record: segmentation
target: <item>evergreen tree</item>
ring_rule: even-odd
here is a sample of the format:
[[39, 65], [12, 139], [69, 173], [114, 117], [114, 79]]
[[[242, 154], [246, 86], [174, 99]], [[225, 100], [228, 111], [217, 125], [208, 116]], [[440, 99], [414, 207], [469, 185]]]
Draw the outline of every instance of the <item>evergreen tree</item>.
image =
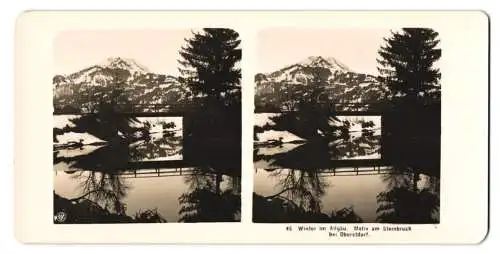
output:
[[441, 77], [440, 71], [433, 65], [441, 56], [441, 49], [436, 48], [440, 41], [437, 32], [431, 29], [425, 28], [403, 28], [401, 32], [391, 32], [390, 38], [384, 38], [385, 44], [378, 52], [380, 57], [377, 61], [380, 66], [378, 67], [381, 81], [387, 85], [390, 90], [393, 101], [397, 99], [403, 99], [405, 103], [414, 103], [430, 101], [435, 101], [440, 99], [440, 86], [439, 82]]
[[379, 49], [379, 66], [380, 80], [389, 88], [389, 106], [384, 115], [384, 130], [386, 138], [384, 140], [384, 156], [395, 164], [409, 168], [417, 174], [423, 171], [439, 174], [441, 121], [440, 88], [441, 73], [435, 63], [441, 58], [441, 50], [438, 46], [440, 41], [437, 32], [428, 28], [405, 28], [396, 32], [391, 32], [390, 38], [384, 38], [385, 44]]
[[199, 32], [193, 32], [191, 37], [186, 39], [186, 45], [179, 50], [181, 58], [178, 62], [182, 66], [178, 69], [181, 73], [180, 82], [188, 87], [194, 97], [192, 107], [186, 110], [183, 119], [183, 159], [192, 163], [207, 168], [209, 167], [217, 172], [216, 186], [219, 186], [222, 180], [221, 175], [229, 173], [239, 174], [241, 165], [241, 87], [240, 83], [241, 73], [238, 63], [241, 59], [240, 39], [238, 33], [230, 29], [214, 28], [206, 28]]
[[241, 49], [238, 48], [240, 42], [238, 33], [231, 29], [211, 28], [206, 28], [199, 32], [193, 32], [193, 37], [185, 40], [187, 45], [183, 46], [179, 52], [182, 59], [177, 62], [182, 66], [179, 70], [182, 76], [181, 81], [190, 87], [194, 94], [200, 96], [205, 96], [211, 99], [222, 100], [227, 104], [229, 102], [238, 102], [240, 97], [240, 88], [241, 71], [236, 65], [241, 59]]

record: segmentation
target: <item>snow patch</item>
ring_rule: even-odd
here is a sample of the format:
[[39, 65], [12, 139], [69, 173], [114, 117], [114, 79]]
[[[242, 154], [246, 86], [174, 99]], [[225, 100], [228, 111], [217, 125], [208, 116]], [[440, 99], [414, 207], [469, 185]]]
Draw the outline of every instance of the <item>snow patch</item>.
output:
[[77, 119], [81, 117], [80, 115], [54, 115], [53, 118], [53, 128], [63, 129], [63, 128], [67, 126], [70, 127], [76, 127], [76, 126], [71, 120]]
[[288, 152], [298, 147], [299, 146], [301, 146], [301, 144], [285, 143], [280, 146], [272, 147], [261, 147], [257, 149], [257, 155], [272, 155], [284, 153]]
[[283, 142], [300, 141], [305, 140], [287, 131], [280, 131], [270, 130], [262, 133], [258, 133], [256, 134], [259, 142], [266, 142], [274, 140], [279, 140], [281, 137]]
[[66, 132], [66, 133], [59, 135], [56, 136], [56, 137], [58, 141], [56, 144], [66, 144], [70, 142], [79, 142], [80, 140], [84, 140], [81, 142], [85, 145], [93, 143], [102, 142], [106, 142], [88, 133], [84, 133]]
[[362, 155], [351, 157], [347, 157], [347, 156], [342, 158], [342, 159], [347, 160], [351, 160], [368, 159], [381, 159], [381, 157], [380, 153], [375, 153], [367, 155]]
[[86, 145], [80, 148], [70, 149], [62, 149], [57, 151], [59, 152], [57, 155], [58, 157], [69, 158], [85, 155], [89, 154], [104, 146], [104, 145], [95, 146], [93, 145]]
[[269, 118], [274, 117], [281, 115], [279, 114], [281, 113], [260, 113], [254, 115], [254, 125], [257, 126], [262, 127], [267, 124], [274, 125], [275, 123]]

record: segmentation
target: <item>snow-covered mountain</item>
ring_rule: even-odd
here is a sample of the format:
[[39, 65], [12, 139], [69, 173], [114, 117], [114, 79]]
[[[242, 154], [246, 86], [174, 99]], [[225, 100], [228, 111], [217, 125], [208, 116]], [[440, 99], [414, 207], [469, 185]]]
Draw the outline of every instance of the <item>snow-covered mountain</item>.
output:
[[339, 61], [332, 57], [324, 58], [320, 56], [311, 56], [299, 62], [285, 67], [279, 70], [266, 75], [270, 80], [275, 82], [279, 82], [283, 80], [287, 81], [291, 80], [297, 82], [301, 82], [302, 79], [309, 77], [312, 75], [313, 68], [322, 68], [329, 71], [332, 74], [338, 74], [352, 71], [346, 66]]
[[104, 61], [68, 75], [57, 75], [53, 77], [54, 100], [54, 106], [57, 108], [71, 107], [85, 111], [90, 111], [100, 100], [109, 101], [113, 99], [119, 103], [132, 105], [141, 104], [164, 104], [175, 106], [188, 97], [190, 93], [185, 87], [181, 85], [176, 77], [167, 75], [152, 73], [146, 68], [132, 59], [128, 59], [117, 57], [113, 57], [104, 60]]
[[145, 67], [139, 64], [133, 59], [127, 58], [114, 57], [110, 57], [105, 60], [98, 65], [105, 68], [118, 69], [122, 69], [127, 70], [131, 73], [135, 73], [142, 74], [149, 73], [149, 70]]
[[[355, 72], [340, 61], [332, 57], [312, 56], [297, 63], [289, 65], [279, 70], [265, 74], [261, 73], [255, 75], [256, 94], [255, 97], [257, 110], [264, 111], [267, 109], [281, 109], [290, 105], [295, 100], [307, 95], [308, 91], [307, 87], [314, 86], [320, 86], [326, 96], [322, 97], [340, 104], [345, 103], [360, 103], [358, 104], [371, 103], [376, 104], [385, 99], [387, 88], [378, 82], [375, 76]], [[340, 110], [350, 110], [345, 108]]]

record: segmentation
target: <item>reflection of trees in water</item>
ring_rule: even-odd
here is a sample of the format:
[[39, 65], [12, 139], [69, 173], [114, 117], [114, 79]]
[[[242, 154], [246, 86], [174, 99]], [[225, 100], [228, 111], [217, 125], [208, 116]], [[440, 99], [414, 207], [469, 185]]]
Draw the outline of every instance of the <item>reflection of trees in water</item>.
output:
[[115, 112], [103, 105], [97, 114], [86, 115], [70, 120], [75, 126], [71, 127], [67, 126], [62, 130], [54, 131], [55, 136], [65, 132], [88, 133], [102, 140], [107, 141], [106, 145], [99, 148], [87, 154], [65, 157], [60, 156], [62, 150], [54, 151], [54, 163], [64, 162], [70, 165], [71, 170], [67, 170], [73, 180], [78, 182], [81, 195], [75, 198], [67, 199], [57, 195], [54, 200], [55, 212], [62, 209], [70, 214], [70, 220], [66, 223], [100, 223], [123, 222], [167, 222], [155, 209], [148, 209], [137, 212], [133, 217], [126, 215], [126, 207], [123, 201], [127, 194], [129, 187], [119, 175], [120, 171], [125, 169], [130, 158], [129, 149], [129, 143], [135, 140], [147, 137], [147, 135], [136, 136], [137, 132], [143, 134], [147, 133], [147, 124], [137, 127], [141, 122], [135, 118], [113, 113]]
[[[160, 123], [162, 124], [161, 132], [154, 133], [150, 131], [150, 128], [148, 128], [145, 135], [147, 138], [136, 142], [130, 145], [130, 156], [132, 160], [137, 161], [148, 159], [164, 158], [180, 154], [182, 153], [182, 136], [177, 134], [182, 129], [175, 129], [177, 126], [172, 122], [168, 122], [164, 121]], [[145, 126], [150, 126], [149, 121], [144, 121]]]
[[[68, 224], [82, 224], [105, 223], [163, 223], [168, 222], [158, 213], [157, 209], [148, 209], [136, 212], [132, 217], [124, 214], [117, 214], [103, 208], [93, 201], [84, 198], [76, 201], [59, 196], [54, 191], [54, 223], [61, 224], [61, 223]], [[64, 219], [59, 218], [60, 213], [65, 215]]]
[[310, 142], [299, 146], [287, 152], [265, 155], [267, 154], [259, 154], [257, 149], [254, 159], [255, 161], [264, 160], [268, 162], [270, 168], [280, 168], [303, 169], [313, 170], [330, 167], [332, 161], [330, 153], [329, 154], [328, 144], [323, 142]]
[[[355, 138], [349, 138], [346, 140], [340, 140], [334, 143], [329, 143], [321, 141], [309, 142], [298, 145], [290, 150], [286, 151], [279, 151], [280, 146], [270, 148], [275, 149], [279, 152], [266, 154], [266, 147], [257, 147], [254, 151], [254, 161], [266, 161], [269, 169], [274, 168], [310, 169], [327, 169], [335, 166], [335, 160], [347, 159], [356, 156], [364, 156], [379, 152], [380, 148], [380, 136], [362, 136]], [[259, 149], [263, 149], [262, 153]]]
[[274, 194], [265, 197], [254, 193], [253, 209], [254, 217], [254, 222], [272, 222], [276, 223], [283, 222], [348, 222], [362, 222], [361, 218], [355, 213], [353, 207], [339, 209], [333, 210], [328, 213], [321, 212], [321, 199], [325, 194], [328, 184], [325, 178], [320, 177], [317, 170], [303, 170], [279, 169], [270, 173], [270, 177], [274, 177], [279, 178], [276, 186], [280, 191]]
[[198, 99], [199, 106], [187, 112], [184, 118], [184, 138], [183, 159], [196, 166], [195, 173], [185, 177], [185, 183], [189, 186], [188, 190], [179, 197], [180, 208], [179, 213], [179, 222], [231, 222], [240, 221], [241, 199], [241, 105], [238, 100], [226, 99], [214, 95]]
[[199, 188], [212, 188], [215, 193], [215, 181], [214, 174], [211, 173], [208, 169], [200, 168], [194, 168], [192, 174], [187, 175], [183, 177], [184, 179], [184, 183], [188, 185], [188, 190], [193, 190]]
[[[381, 142], [381, 138], [380, 134], [375, 134], [374, 123], [370, 121], [359, 120], [353, 121], [346, 120], [342, 121], [336, 117], [329, 115], [326, 111], [319, 114], [312, 112], [290, 112], [281, 114], [270, 118], [273, 124], [268, 123], [263, 126], [254, 126], [255, 135], [254, 139], [257, 139], [257, 133], [262, 133], [266, 131], [284, 131], [289, 132], [305, 140], [301, 146], [297, 150], [313, 149], [310, 153], [316, 157], [324, 157], [319, 155], [322, 154], [328, 157], [328, 160], [333, 160], [353, 158], [357, 156], [365, 156], [380, 152]], [[263, 143], [257, 144], [257, 149], [262, 148], [262, 149], [279, 147], [283, 145], [282, 139], [276, 139]], [[351, 129], [357, 124], [361, 125], [361, 131], [355, 131]], [[265, 159], [266, 156], [260, 156], [257, 150], [255, 160]], [[269, 155], [267, 161], [271, 160]], [[297, 151], [289, 151], [294, 153]]]
[[154, 140], [148, 142], [144, 141], [138, 144], [131, 145], [130, 156], [131, 160], [135, 161], [148, 160], [171, 157], [182, 153], [181, 146], [181, 137], [177, 137], [175, 138], [161, 138]]
[[[258, 148], [254, 150], [254, 161], [266, 160], [271, 168], [275, 167], [280, 168], [270, 172], [270, 177], [278, 178], [276, 187], [279, 191], [275, 194], [265, 197], [254, 193], [254, 222], [312, 222], [351, 223], [362, 222], [361, 218], [354, 211], [352, 207], [334, 210], [327, 214], [321, 212], [321, 199], [325, 194], [328, 184], [327, 179], [319, 176], [320, 169], [331, 167], [333, 159], [351, 154], [365, 155], [374, 150], [373, 146], [380, 145], [380, 137], [373, 136], [373, 132], [365, 131], [360, 135], [352, 137], [349, 132], [352, 123], [347, 121], [337, 125], [332, 124], [333, 118], [328, 114], [314, 114], [310, 111], [305, 111], [282, 114], [271, 119], [275, 124], [267, 124], [262, 127], [255, 127], [259, 133], [267, 130], [288, 131], [302, 138], [306, 138], [307, 142], [287, 152], [265, 155], [258, 152]], [[374, 127], [368, 123], [363, 123], [366, 128]], [[360, 147], [360, 143], [365, 143], [369, 147]]]
[[303, 107], [300, 111], [293, 111], [280, 114], [269, 118], [275, 124], [266, 124], [261, 127], [257, 126], [253, 127], [256, 133], [262, 133], [269, 130], [280, 131], [287, 131], [305, 140], [314, 140], [320, 138], [331, 138], [336, 130], [341, 130], [342, 128], [330, 124], [330, 121], [339, 121], [329, 111], [307, 105]]
[[[197, 172], [201, 175], [191, 178], [191, 188], [179, 198], [181, 205], [180, 213], [181, 221], [187, 222], [206, 221], [235, 221], [240, 212], [241, 166], [241, 69], [235, 64], [241, 60], [240, 40], [238, 33], [230, 29], [208, 28], [193, 34], [191, 38], [186, 38], [186, 44], [178, 51], [182, 59], [179, 60], [181, 76], [178, 81], [192, 92], [191, 103], [184, 108], [183, 128], [185, 133], [183, 143], [186, 148], [183, 152], [183, 160], [190, 165], [195, 165], [201, 168], [209, 168], [214, 179], [208, 180], [201, 174], [206, 172]], [[119, 158], [137, 158], [142, 155], [148, 158], [152, 156], [168, 154], [169, 150], [163, 151], [159, 150], [157, 146], [164, 145], [172, 137], [166, 136], [161, 139], [151, 142], [151, 137], [148, 126], [128, 130], [120, 124], [118, 120], [111, 117], [107, 124], [105, 133], [96, 137], [106, 141], [119, 140], [120, 148], [129, 149], [129, 144], [142, 139], [146, 140], [131, 154]], [[116, 157], [106, 157], [93, 155], [92, 161], [98, 165]], [[229, 177], [229, 188], [221, 189], [224, 175]], [[140, 138], [134, 137], [137, 132], [142, 133]], [[103, 120], [91, 122], [96, 126]], [[125, 135], [125, 143], [118, 132]], [[98, 133], [100, 128], [94, 128]], [[105, 111], [99, 110], [99, 114]]]
[[[189, 127], [187, 131], [190, 150], [195, 163], [201, 167], [186, 182], [191, 185], [188, 191], [179, 197], [180, 208], [179, 212], [180, 222], [225, 221], [239, 221], [241, 205], [240, 197], [241, 185], [240, 171], [241, 163], [241, 127], [240, 107], [231, 108], [206, 99], [199, 99], [206, 108], [191, 111], [187, 113], [187, 122]], [[162, 155], [158, 147], [182, 142], [181, 137], [177, 137], [171, 129], [175, 127], [167, 124], [161, 133], [151, 133], [151, 125], [146, 122], [141, 128], [121, 129], [113, 131], [106, 131], [107, 135], [99, 135], [103, 138], [107, 137], [113, 140], [106, 146], [99, 148], [88, 154], [59, 159], [71, 164], [73, 169], [92, 170], [85, 179], [79, 179], [88, 191], [79, 200], [94, 207], [93, 218], [87, 220], [105, 220], [101, 218], [111, 214], [125, 218], [125, 207], [122, 201], [126, 194], [126, 188], [121, 189], [120, 179], [115, 173], [126, 168], [130, 159], [140, 160], [151, 155]], [[156, 210], [147, 210], [136, 215], [131, 219], [136, 222], [151, 221], [165, 222]], [[98, 123], [103, 121], [97, 117], [78, 122], [77, 127], [90, 133], [87, 128], [81, 127], [83, 122]], [[130, 151], [130, 145], [132, 141], [138, 142], [135, 150]], [[104, 172], [112, 178], [100, 178], [98, 172]], [[162, 135], [159, 139], [150, 138], [156, 134]], [[221, 188], [224, 174], [224, 181], [225, 189]], [[207, 101], [216, 104], [206, 104]], [[112, 138], [110, 133], [116, 134]], [[141, 137], [146, 139], [138, 141]], [[131, 126], [138, 125], [134, 122]], [[117, 134], [122, 133], [123, 137]]]
[[241, 208], [241, 181], [240, 177], [234, 176], [226, 176], [224, 180], [226, 183], [223, 189], [221, 185], [222, 179], [222, 174], [211, 172], [201, 168], [196, 168], [193, 175], [185, 176], [184, 181], [189, 186], [188, 191], [182, 194], [179, 198], [179, 202], [181, 206], [179, 213], [180, 217], [178, 222], [227, 222], [240, 221], [239, 217]]
[[439, 212], [439, 198], [433, 193], [431, 193], [429, 189], [424, 189], [415, 191], [402, 187], [391, 189], [388, 191], [377, 194], [377, 201], [379, 205], [377, 209], [377, 221], [385, 223], [437, 223], [439, 220], [435, 218], [435, 214]]
[[422, 183], [423, 187], [419, 188], [418, 184], [422, 179], [424, 175], [418, 171], [405, 168], [394, 168], [394, 172], [390, 174], [382, 176], [382, 180], [387, 184], [388, 189], [378, 194], [377, 199], [378, 206], [377, 211], [377, 221], [385, 223], [439, 223], [439, 209], [440, 205], [439, 190], [439, 177], [433, 176], [428, 176], [426, 180]]
[[407, 168], [403, 167], [393, 167], [390, 174], [385, 174], [380, 176], [383, 182], [387, 184], [387, 188], [397, 188], [401, 187], [408, 188], [412, 188], [412, 186], [415, 190], [417, 187], [416, 185], [420, 179], [420, 173], [414, 172], [409, 171]]
[[269, 198], [280, 196], [289, 200], [308, 212], [319, 212], [321, 209], [321, 203], [320, 198], [325, 195], [325, 191], [328, 185], [324, 178], [319, 177], [318, 171], [314, 170], [289, 170], [279, 169], [270, 173], [270, 176], [279, 178], [278, 183], [275, 187], [280, 190], [278, 193], [268, 197]]
[[374, 135], [374, 131], [370, 130], [366, 132], [364, 128], [361, 135], [351, 135], [345, 136], [329, 144], [330, 153], [334, 159], [339, 159], [354, 158], [358, 156], [365, 156], [374, 154], [380, 152], [381, 142], [381, 135]]
[[179, 222], [229, 222], [240, 221], [237, 218], [241, 205], [240, 196], [234, 194], [232, 190], [227, 190], [223, 191], [219, 194], [214, 193], [211, 186], [198, 188], [190, 192], [184, 193], [178, 198], [181, 205], [179, 212], [180, 215]]
[[130, 187], [120, 178], [118, 174], [105, 173], [88, 171], [79, 171], [72, 174], [71, 178], [79, 182], [79, 186], [83, 195], [72, 200], [76, 200], [84, 198], [95, 202], [101, 205], [105, 209], [121, 215], [125, 213], [126, 208], [122, 201]]
[[241, 174], [241, 107], [236, 105], [233, 107], [226, 106], [220, 102], [207, 98], [199, 100], [202, 107], [185, 113], [184, 124], [183, 158], [196, 166], [216, 169], [217, 171], [233, 175], [237, 175]]
[[[54, 128], [54, 141], [58, 141], [56, 136], [67, 132], [88, 133], [100, 139], [105, 141], [107, 145], [115, 147], [126, 144], [131, 151], [129, 155], [124, 155], [121, 157], [137, 161], [147, 159], [152, 159], [171, 156], [181, 153], [182, 140], [182, 136], [177, 134], [182, 129], [175, 129], [177, 126], [172, 122], [162, 121], [162, 132], [151, 132], [151, 123], [147, 120], [140, 121], [136, 118], [118, 114], [108, 111], [103, 111], [93, 115], [83, 115], [82, 117], [69, 120], [76, 126], [72, 127], [67, 126], [62, 129]], [[72, 148], [63, 146], [57, 147], [63, 149]], [[75, 144], [81, 146], [84, 144]]]
[[[143, 131], [144, 127], [134, 127], [141, 122], [137, 118], [128, 116], [121, 114], [117, 114], [114, 110], [111, 105], [102, 104], [98, 113], [94, 114], [82, 115], [78, 118], [70, 119], [70, 122], [76, 126], [73, 127], [67, 126], [62, 129], [54, 128], [54, 136], [62, 134], [65, 132], [88, 133], [100, 139], [108, 142], [127, 139], [132, 140], [135, 133], [138, 132]], [[58, 138], [54, 137], [55, 141]]]
[[168, 221], [167, 220], [163, 218], [163, 216], [159, 213], [157, 209], [156, 208], [154, 209], [147, 209], [139, 211], [133, 216], [134, 222], [139, 223], [165, 223]]
[[[438, 33], [430, 29], [412, 28], [404, 28], [401, 33], [394, 33], [384, 40], [389, 43], [382, 46], [379, 52], [380, 56], [381, 72], [380, 80], [386, 83], [390, 89], [389, 100], [384, 111], [384, 130], [386, 138], [384, 142], [385, 159], [395, 165], [393, 174], [382, 178], [388, 185], [387, 190], [378, 194], [377, 221], [387, 223], [438, 223], [440, 200], [439, 196], [441, 119], [440, 82], [441, 73], [432, 64], [441, 57], [441, 49], [436, 48], [439, 42]], [[421, 182], [425, 175], [429, 176], [426, 181]], [[396, 66], [396, 71], [387, 71]], [[394, 61], [396, 55], [398, 61]]]
[[118, 174], [87, 171], [72, 172], [71, 178], [79, 182], [80, 196], [69, 199], [59, 196], [54, 191], [54, 213], [64, 212], [67, 216], [67, 220], [62, 223], [112, 223], [123, 222], [136, 223], [167, 222], [158, 212], [157, 209], [148, 209], [136, 212], [132, 217], [126, 214], [126, 206], [123, 201], [127, 194], [128, 189], [130, 188]]
[[71, 165], [71, 169], [76, 170], [92, 171], [97, 172], [114, 173], [124, 169], [127, 165], [129, 161], [129, 153], [128, 144], [123, 142], [114, 142], [107, 145], [99, 148], [92, 152], [88, 154], [80, 155], [69, 157], [58, 157], [54, 163], [61, 162], [65, 162]]
[[362, 219], [355, 212], [353, 207], [348, 207], [334, 210], [329, 213], [323, 213], [319, 211], [309, 211], [300, 206], [288, 199], [281, 197], [283, 196], [266, 197], [253, 193], [253, 221], [259, 223], [361, 223]]

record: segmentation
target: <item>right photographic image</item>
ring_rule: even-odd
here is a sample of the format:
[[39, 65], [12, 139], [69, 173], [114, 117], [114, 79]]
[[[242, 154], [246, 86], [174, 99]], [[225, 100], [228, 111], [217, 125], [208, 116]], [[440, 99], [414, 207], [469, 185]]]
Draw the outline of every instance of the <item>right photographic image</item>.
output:
[[441, 77], [440, 64], [441, 52], [439, 31], [428, 27], [390, 27], [372, 29], [358, 28], [336, 29], [276, 28], [264, 30], [258, 34], [257, 61], [255, 79], [253, 150], [254, 172], [253, 207], [253, 223], [369, 223], [440, 224]]

